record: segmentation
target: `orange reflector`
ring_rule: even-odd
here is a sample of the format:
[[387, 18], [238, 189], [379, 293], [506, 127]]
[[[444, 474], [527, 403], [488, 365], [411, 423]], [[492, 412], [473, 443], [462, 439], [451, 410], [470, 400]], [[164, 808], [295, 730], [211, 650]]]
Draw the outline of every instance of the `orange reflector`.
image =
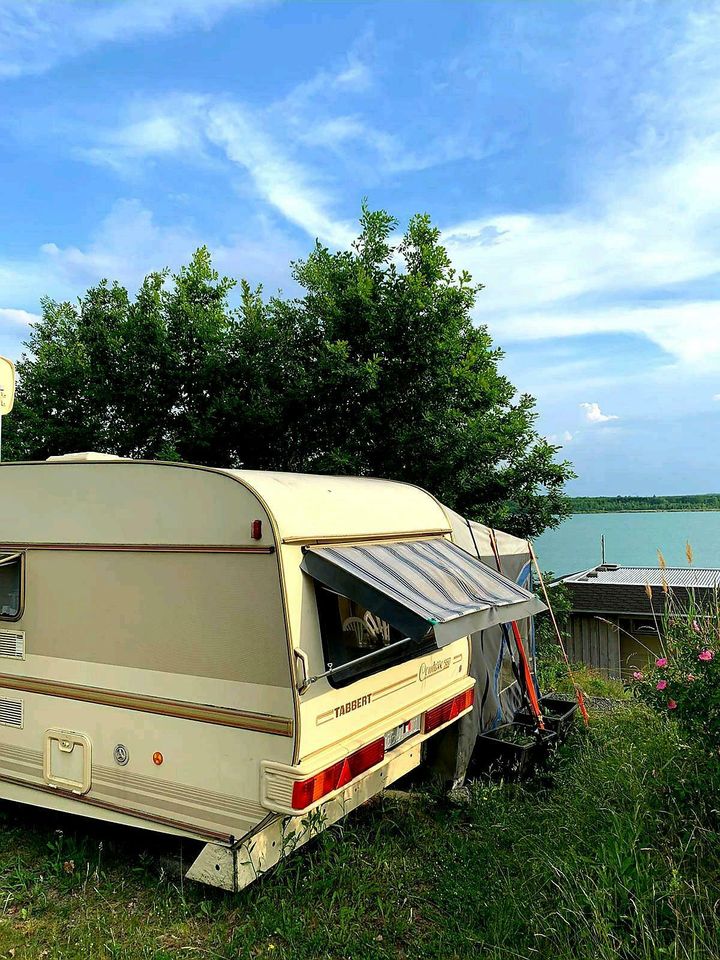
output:
[[428, 733], [442, 725], [456, 718], [461, 713], [473, 704], [474, 696], [474, 687], [463, 693], [456, 696], [450, 700], [427, 711], [424, 716], [424, 732]]
[[159, 766], [163, 763], [164, 759], [163, 754], [159, 752], [154, 752], [152, 759], [154, 764]]
[[357, 751], [323, 771], [305, 780], [293, 783], [292, 807], [299, 810], [307, 807], [321, 798], [346, 785], [358, 776], [383, 760], [385, 752], [384, 736]]

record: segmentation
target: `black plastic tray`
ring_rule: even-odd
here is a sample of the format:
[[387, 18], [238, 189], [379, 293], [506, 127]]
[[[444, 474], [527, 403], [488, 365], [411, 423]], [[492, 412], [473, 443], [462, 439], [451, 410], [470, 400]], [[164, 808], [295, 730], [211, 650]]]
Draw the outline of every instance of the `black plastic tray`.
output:
[[535, 736], [533, 742], [528, 744], [518, 744], [501, 738], [503, 731], [514, 726], [523, 732], [527, 732], [527, 725], [520, 723], [507, 723], [478, 736], [476, 750], [477, 759], [486, 768], [492, 767], [500, 769], [503, 773], [519, 777], [530, 773], [538, 763], [542, 761], [557, 740], [557, 735], [554, 731], [546, 730]]
[[[554, 731], [560, 740], [564, 740], [573, 722], [578, 706], [576, 702], [569, 701], [548, 695], [544, 695], [539, 701], [546, 729]], [[535, 727], [535, 717], [527, 709], [515, 713], [515, 722]]]

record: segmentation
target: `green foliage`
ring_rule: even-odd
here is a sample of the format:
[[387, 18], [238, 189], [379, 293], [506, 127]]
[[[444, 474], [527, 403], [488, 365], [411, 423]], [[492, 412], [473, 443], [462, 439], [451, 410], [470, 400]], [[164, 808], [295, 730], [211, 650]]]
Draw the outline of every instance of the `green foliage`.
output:
[[45, 813], [42, 818], [20, 806], [5, 806], [0, 834], [0, 955], [22, 960], [218, 958], [267, 958], [301, 960], [348, 957], [377, 960], [535, 957], [539, 960], [701, 960], [720, 956], [720, 917], [715, 907], [720, 876], [720, 839], [717, 804], [720, 776], [717, 756], [684, 743], [678, 725], [636, 703], [611, 715], [592, 714], [588, 730], [579, 723], [549, 772], [539, 781], [509, 784], [480, 780], [449, 802], [428, 794], [392, 792], [365, 806], [239, 895], [224, 894], [180, 879], [194, 851], [186, 841]]
[[700, 494], [698, 495], [656, 496], [577, 497], [569, 499], [570, 513], [590, 513], [646, 511], [720, 511], [720, 494]]
[[634, 674], [634, 686], [638, 696], [662, 713], [671, 713], [689, 734], [707, 747], [720, 748], [720, 657], [718, 653], [718, 639], [720, 635], [720, 610], [716, 599], [702, 606], [691, 596], [687, 606], [679, 605], [670, 591], [660, 625], [660, 635], [662, 639], [663, 655], [645, 670]]
[[[544, 693], [552, 692], [574, 694], [575, 690], [564, 660], [548, 610], [535, 617], [536, 673], [540, 690]], [[591, 696], [617, 700], [628, 698], [628, 693], [620, 681], [607, 678], [597, 671], [583, 664], [571, 664], [573, 678], [584, 693]], [[572, 601], [569, 589], [564, 582], [552, 582], [555, 574], [546, 571], [543, 576], [559, 630], [567, 648], [569, 618], [572, 610]], [[537, 590], [537, 595], [544, 600], [544, 596]]]
[[[545, 571], [543, 577], [550, 602], [561, 636], [565, 639], [570, 615], [572, 608], [572, 601], [569, 589], [565, 583], [561, 581], [553, 582], [555, 575], [552, 571]], [[535, 638], [538, 657], [552, 657], [555, 653], [560, 654], [556, 635], [549, 612], [547, 610], [535, 616]], [[544, 602], [545, 598], [539, 586], [535, 592], [539, 599]]]
[[[574, 681], [587, 696], [613, 700], [625, 700], [629, 699], [629, 693], [620, 680], [608, 678], [598, 671], [583, 664], [573, 663], [572, 670]], [[574, 688], [563, 659], [559, 658], [553, 661], [543, 660], [538, 660], [538, 681], [542, 692], [555, 692], [565, 694], [574, 694]]]
[[[386, 213], [363, 210], [360, 236], [349, 251], [333, 252], [318, 243], [306, 260], [294, 264], [294, 277], [304, 292], [297, 299], [264, 298], [261, 290], [218, 276], [204, 247], [177, 274], [155, 273], [147, 276], [134, 300], [120, 284], [101, 282], [73, 304], [46, 300], [20, 363], [16, 409], [6, 428], [6, 454], [16, 459], [43, 459], [49, 455], [88, 449], [135, 457], [176, 459], [222, 466], [373, 475], [422, 485], [461, 513], [524, 536], [535, 536], [567, 515], [563, 485], [572, 474], [569, 463], [555, 461], [557, 449], [536, 433], [534, 399], [521, 393], [497, 370], [501, 355], [484, 327], [472, 324], [472, 312], [481, 287], [453, 267], [428, 216], [415, 216], [399, 243], [392, 239], [398, 223]], [[236, 285], [239, 303], [230, 305]]]
[[[564, 692], [568, 673], [549, 613], [547, 610], [535, 616], [534, 621], [536, 656], [536, 676], [542, 692]], [[543, 575], [550, 600], [561, 635], [565, 638], [572, 604], [569, 591], [566, 585], [561, 582], [553, 583], [554, 573], [547, 570]], [[539, 589], [535, 589], [537, 595], [544, 603], [544, 595]]]

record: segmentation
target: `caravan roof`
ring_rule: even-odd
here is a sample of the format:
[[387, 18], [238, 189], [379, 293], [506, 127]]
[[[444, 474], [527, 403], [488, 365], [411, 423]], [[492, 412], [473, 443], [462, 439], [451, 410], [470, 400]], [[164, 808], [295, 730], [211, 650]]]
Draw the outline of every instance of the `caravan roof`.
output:
[[[6, 485], [14, 478], [25, 493], [36, 481], [44, 503], [54, 493], [62, 507], [55, 522], [61, 527], [69, 504], [76, 502], [86, 521], [74, 529], [88, 528], [88, 538], [107, 528], [108, 539], [112, 539], [111, 526], [122, 539], [132, 540], [153, 534], [172, 543], [182, 528], [189, 542], [235, 542], [238, 534], [230, 532], [233, 488], [248, 490], [267, 511], [280, 542], [401, 536], [430, 533], [438, 536], [450, 532], [450, 520], [438, 502], [424, 490], [407, 484], [378, 479], [215, 468], [182, 463], [112, 458], [102, 454], [83, 453], [34, 462], [8, 462], [0, 464]], [[108, 512], [120, 513], [120, 504], [127, 500], [125, 486], [130, 478], [135, 492], [134, 514], [114, 523]], [[8, 514], [18, 509], [13, 504], [29, 502], [27, 497], [14, 498], [8, 493], [5, 499]], [[36, 539], [46, 539], [48, 530], [43, 531]], [[52, 473], [53, 482], [47, 483], [48, 471]], [[5, 511], [0, 503], [0, 520]]]
[[302, 474], [251, 470], [223, 470], [249, 487], [260, 497], [275, 520], [282, 539], [286, 542], [309, 538], [326, 539], [336, 537], [398, 536], [416, 533], [450, 533], [450, 523], [442, 507], [429, 493], [412, 485], [375, 478]]

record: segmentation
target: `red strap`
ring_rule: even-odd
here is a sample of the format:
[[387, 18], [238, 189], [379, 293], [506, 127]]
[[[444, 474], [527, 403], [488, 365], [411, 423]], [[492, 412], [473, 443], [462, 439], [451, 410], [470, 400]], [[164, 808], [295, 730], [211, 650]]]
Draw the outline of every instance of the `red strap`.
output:
[[541, 730], [545, 729], [543, 718], [529, 664], [520, 633], [518, 626], [516, 621], [512, 621], [512, 628], [518, 650], [519, 657], [524, 676], [525, 684], [532, 711], [537, 721], [538, 726]]

